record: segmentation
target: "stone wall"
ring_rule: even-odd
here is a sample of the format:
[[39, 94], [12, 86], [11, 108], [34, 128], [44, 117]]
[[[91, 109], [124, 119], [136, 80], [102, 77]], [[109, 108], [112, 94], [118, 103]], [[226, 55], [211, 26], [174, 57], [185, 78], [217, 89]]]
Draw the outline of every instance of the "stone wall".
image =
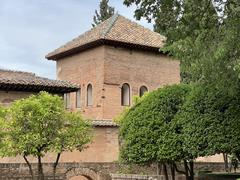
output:
[[[112, 179], [113, 180], [165, 180], [165, 179], [164, 175], [158, 175], [160, 176], [154, 175], [144, 175], [128, 174], [113, 174], [111, 175]], [[175, 180], [185, 180], [185, 176], [181, 175], [177, 175], [175, 178], [177, 179]], [[169, 176], [169, 179], [171, 179], [171, 176]]]
[[[121, 165], [117, 163], [60, 163], [57, 169], [57, 180], [64, 180], [68, 177], [72, 177], [80, 175], [92, 174], [92, 176], [98, 175], [106, 178], [102, 180], [107, 180], [108, 174], [111, 174], [113, 180], [131, 180], [129, 179], [142, 180], [148, 179], [150, 180], [156, 178], [163, 179], [163, 176], [156, 176], [156, 165], [146, 166], [132, 166], [130, 171], [128, 166]], [[3, 180], [26, 180], [30, 179], [28, 167], [25, 163], [6, 164], [0, 163], [0, 179]], [[203, 170], [209, 169], [207, 170], [222, 171], [225, 164], [220, 163], [196, 163], [195, 168], [196, 172], [199, 170]], [[52, 179], [52, 173], [53, 171], [51, 163], [47, 163], [43, 165], [44, 171], [47, 178], [45, 179]], [[179, 180], [183, 180], [185, 176], [177, 175]], [[33, 164], [33, 168], [36, 173], [37, 164]]]

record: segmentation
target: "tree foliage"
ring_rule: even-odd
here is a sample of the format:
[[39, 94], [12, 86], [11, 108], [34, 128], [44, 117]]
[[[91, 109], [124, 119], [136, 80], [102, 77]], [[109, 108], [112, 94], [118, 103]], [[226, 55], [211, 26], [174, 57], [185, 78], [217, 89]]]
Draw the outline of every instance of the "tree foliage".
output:
[[145, 18], [154, 23], [154, 30], [166, 36], [167, 40], [165, 47], [160, 50], [180, 60], [182, 82], [194, 84], [194, 89], [176, 117], [176, 121], [185, 138], [183, 147], [193, 153], [193, 157], [203, 156], [218, 153], [231, 153], [238, 154], [239, 145], [238, 142], [240, 137], [237, 128], [239, 125], [239, 116], [238, 111], [240, 103], [239, 99], [240, 81], [240, 43], [240, 0], [234, 0], [164, 0], [149, 1], [141, 0], [124, 0], [124, 4], [128, 6], [135, 4], [137, 7], [135, 13], [136, 19]]
[[95, 12], [95, 14], [93, 18], [93, 22], [92, 26], [94, 27], [101, 23], [102, 22], [109, 18], [114, 14], [115, 10], [114, 8], [108, 5], [109, 1], [110, 0], [101, 0], [99, 7], [99, 13], [96, 9]]
[[130, 109], [121, 116], [120, 123], [120, 135], [123, 140], [120, 151], [120, 159], [124, 162], [129, 163], [144, 164], [156, 162], [165, 163], [173, 163], [177, 161], [179, 162], [182, 160], [189, 160], [189, 155], [186, 155], [184, 151], [183, 152], [181, 137], [178, 133], [177, 123], [173, 121], [175, 116], [181, 107], [185, 100], [185, 98], [191, 89], [186, 85], [174, 85], [172, 86], [167, 86], [159, 89], [148, 94]]
[[79, 114], [66, 111], [63, 104], [62, 98], [56, 95], [51, 95], [45, 92], [42, 92], [36, 95], [33, 95], [25, 99], [18, 100], [13, 103], [8, 111], [6, 120], [7, 126], [7, 134], [4, 139], [5, 140], [4, 149], [4, 156], [14, 156], [19, 155], [23, 156], [29, 167], [31, 175], [33, 176], [31, 165], [28, 161], [27, 157], [31, 155], [38, 159], [38, 178], [43, 180], [42, 158], [49, 152], [57, 152], [57, 157], [54, 166], [54, 173], [55, 173], [58, 161], [62, 152], [65, 151], [71, 151], [76, 149], [81, 151], [91, 139], [91, 131], [90, 124], [86, 121], [83, 120]]
[[239, 33], [240, 25], [240, 15], [239, 11], [240, 3], [238, 0], [204, 0], [200, 1], [196, 0], [168, 0], [164, 1], [160, 0], [155, 1], [133, 0], [124, 0], [124, 3], [129, 6], [133, 4], [138, 5], [135, 14], [136, 19], [145, 18], [154, 23], [154, 30], [168, 37], [166, 45], [162, 50], [168, 53], [181, 61], [181, 73], [182, 81], [187, 82], [191, 82], [202, 81], [212, 79], [208, 76], [217, 77], [216, 71], [220, 70], [225, 73], [228, 71], [233, 72], [235, 66], [238, 66], [239, 62], [239, 43], [237, 43], [240, 39]]
[[240, 114], [239, 110], [240, 106], [240, 101], [239, 97], [232, 97], [231, 94], [226, 94], [226, 91], [220, 91], [214, 86], [208, 85], [204, 87], [195, 86], [184, 104], [181, 110], [176, 117], [176, 121], [177, 121], [181, 124], [184, 141], [183, 145], [186, 150], [191, 152], [195, 157], [211, 155], [218, 153], [235, 154], [239, 157], [240, 147], [240, 135], [239, 137], [240, 131], [239, 127], [240, 123]]
[[1, 106], [0, 107], [0, 156], [1, 156], [3, 152], [1, 150], [3, 147], [4, 146], [3, 143], [5, 137], [6, 129], [6, 125], [5, 121], [6, 115], [6, 109]]

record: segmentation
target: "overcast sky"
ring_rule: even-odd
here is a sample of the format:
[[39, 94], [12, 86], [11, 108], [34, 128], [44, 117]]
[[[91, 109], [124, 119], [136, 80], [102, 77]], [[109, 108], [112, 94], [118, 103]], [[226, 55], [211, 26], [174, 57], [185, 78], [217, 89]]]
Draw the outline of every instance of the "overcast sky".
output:
[[[98, 9], [99, 4], [99, 0], [0, 0], [0, 68], [17, 70], [34, 72], [38, 75], [51, 78], [55, 78], [55, 62], [46, 60], [44, 55], [53, 50], [81, 34], [90, 29], [95, 9]], [[123, 5], [122, 0], [110, 0], [110, 5], [114, 6], [117, 11], [122, 15], [133, 20], [134, 7], [129, 8]], [[150, 29], [153, 26], [145, 21], [141, 21], [139, 23]]]

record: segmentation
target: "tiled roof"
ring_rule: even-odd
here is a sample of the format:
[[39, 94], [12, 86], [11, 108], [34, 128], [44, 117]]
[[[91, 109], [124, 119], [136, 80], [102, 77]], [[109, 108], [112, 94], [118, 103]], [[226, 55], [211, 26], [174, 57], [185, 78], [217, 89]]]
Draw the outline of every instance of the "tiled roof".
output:
[[97, 126], [104, 127], [108, 126], [111, 127], [118, 127], [118, 125], [114, 122], [111, 120], [93, 120], [93, 126]]
[[77, 52], [84, 49], [91, 47], [95, 45], [103, 44], [107, 42], [109, 43], [114, 42], [122, 43], [141, 48], [145, 48], [158, 50], [164, 45], [165, 37], [142, 26], [120, 15], [116, 14], [110, 18], [106, 20], [97, 26], [88, 31], [76, 38], [62, 46], [50, 53], [45, 57], [48, 59], [57, 60], [57, 59]]
[[46, 91], [56, 93], [60, 93], [76, 91], [79, 89], [79, 86], [75, 84], [66, 81], [58, 80], [53, 80], [46, 78], [37, 76], [33, 73], [18, 71], [6, 70], [0, 69], [0, 90], [5, 90], [28, 91], [33, 92]]

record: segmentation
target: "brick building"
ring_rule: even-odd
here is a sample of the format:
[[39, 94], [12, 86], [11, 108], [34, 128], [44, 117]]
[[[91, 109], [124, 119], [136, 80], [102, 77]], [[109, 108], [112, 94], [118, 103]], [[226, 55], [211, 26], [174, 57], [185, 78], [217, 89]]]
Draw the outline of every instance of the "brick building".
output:
[[[56, 61], [57, 67], [57, 80], [52, 80], [45, 78], [39, 77], [32, 73], [14, 71], [0, 70], [0, 105], [8, 105], [16, 99], [23, 98], [43, 90], [61, 95], [65, 94], [64, 98], [66, 106], [69, 110], [78, 111], [85, 117], [93, 120], [95, 136], [93, 141], [84, 152], [65, 152], [61, 157], [60, 162], [110, 162], [118, 160], [118, 127], [113, 120], [126, 106], [131, 106], [133, 98], [133, 96], [141, 96], [147, 91], [151, 91], [165, 85], [179, 83], [180, 77], [179, 61], [171, 59], [160, 51], [164, 43], [165, 38], [162, 36], [129, 20], [122, 16], [117, 14], [97, 26], [50, 53], [45, 58]], [[14, 158], [1, 158], [0, 163], [9, 163], [24, 162], [21, 156]], [[199, 158], [200, 161], [222, 161], [222, 157], [214, 156], [213, 157]], [[51, 162], [56, 159], [55, 154], [48, 154], [44, 160], [46, 162]]]
[[77, 161], [104, 162], [114, 161], [118, 159], [118, 129], [112, 120], [122, 111], [125, 106], [131, 106], [133, 98], [133, 96], [141, 96], [144, 92], [153, 90], [168, 84], [179, 83], [180, 79], [179, 65], [179, 61], [171, 59], [158, 50], [163, 46], [165, 38], [159, 34], [152, 31], [131, 21], [120, 15], [116, 14], [96, 27], [90, 30], [76, 38], [50, 53], [45, 58], [56, 61], [57, 67], [57, 78], [61, 80], [66, 80], [80, 85], [80, 90], [75, 93], [66, 94], [66, 99], [67, 108], [80, 112], [86, 117], [96, 121], [103, 126], [96, 128], [94, 142], [82, 153], [69, 154], [61, 159], [63, 161], [69, 161], [73, 160]]

